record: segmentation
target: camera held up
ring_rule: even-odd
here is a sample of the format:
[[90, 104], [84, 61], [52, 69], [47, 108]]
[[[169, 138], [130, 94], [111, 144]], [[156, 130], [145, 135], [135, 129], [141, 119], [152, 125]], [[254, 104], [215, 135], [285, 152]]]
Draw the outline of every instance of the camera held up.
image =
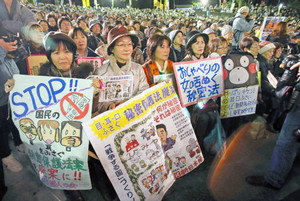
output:
[[23, 44], [19, 35], [19, 33], [16, 34], [18, 35], [14, 35], [8, 34], [7, 37], [2, 37], [5, 42], [12, 42], [17, 41], [17, 49], [14, 51], [8, 53], [7, 56], [8, 57], [14, 59], [16, 63], [17, 62], [26, 58], [30, 55], [29, 54], [25, 48]]

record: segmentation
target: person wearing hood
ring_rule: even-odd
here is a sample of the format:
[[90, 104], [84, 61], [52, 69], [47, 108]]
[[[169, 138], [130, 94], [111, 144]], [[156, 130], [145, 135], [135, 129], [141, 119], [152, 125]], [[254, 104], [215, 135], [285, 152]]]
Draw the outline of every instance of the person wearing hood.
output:
[[169, 57], [168, 59], [174, 62], [179, 62], [183, 60], [186, 54], [185, 48], [183, 44], [184, 42], [184, 35], [182, 31], [178, 30], [174, 30], [169, 33], [169, 37], [171, 40], [171, 44]]
[[232, 27], [234, 31], [234, 35], [232, 41], [232, 46], [236, 49], [240, 48], [239, 47], [240, 41], [244, 38], [245, 32], [247, 32], [251, 30], [254, 24], [253, 15], [249, 16], [249, 7], [245, 6], [244, 6], [240, 8], [235, 16], [235, 18], [233, 21]]

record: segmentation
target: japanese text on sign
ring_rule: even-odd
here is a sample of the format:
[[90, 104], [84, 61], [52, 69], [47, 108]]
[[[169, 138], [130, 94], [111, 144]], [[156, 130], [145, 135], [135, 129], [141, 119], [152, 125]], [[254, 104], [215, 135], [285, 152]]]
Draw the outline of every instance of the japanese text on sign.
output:
[[93, 132], [102, 140], [110, 135], [114, 132], [121, 129], [121, 128], [126, 126], [130, 122], [142, 117], [152, 108], [156, 107], [160, 103], [167, 97], [172, 97], [176, 95], [172, 83], [168, 83], [162, 88], [156, 90], [156, 91], [149, 93], [144, 97], [139, 99], [135, 102], [132, 103], [124, 108], [124, 107], [114, 110], [114, 112], [106, 115], [103, 115], [101, 119], [96, 120], [91, 126]]
[[257, 101], [258, 86], [252, 86], [245, 88], [241, 88], [229, 89], [225, 90], [225, 94], [221, 99], [221, 110], [220, 114], [221, 118], [233, 117], [238, 116], [246, 115], [255, 113]]
[[216, 58], [206, 59], [194, 61], [174, 63], [174, 70], [177, 82], [180, 98], [181, 98], [181, 102], [184, 107], [193, 104], [198, 100], [207, 99], [222, 96], [224, 92], [223, 69], [221, 60], [221, 56]]

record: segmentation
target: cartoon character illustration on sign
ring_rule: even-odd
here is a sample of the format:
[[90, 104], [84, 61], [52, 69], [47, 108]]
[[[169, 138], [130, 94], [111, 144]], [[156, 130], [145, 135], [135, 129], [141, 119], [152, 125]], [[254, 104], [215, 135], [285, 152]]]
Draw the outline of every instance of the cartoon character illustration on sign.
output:
[[33, 141], [37, 136], [37, 130], [35, 126], [33, 121], [32, 120], [28, 118], [24, 118], [19, 121], [20, 127], [20, 128], [24, 133], [26, 137], [30, 140], [30, 144], [33, 145]]
[[171, 137], [167, 137], [168, 131], [167, 133], [166, 126], [164, 124], [160, 124], [156, 126], [157, 132], [161, 142], [162, 146], [162, 147], [164, 151], [165, 152], [170, 149], [172, 149], [174, 144], [175, 144], [177, 135], [172, 135]]
[[148, 178], [144, 178], [142, 181], [142, 185], [143, 184], [145, 188], [149, 189], [150, 187], [150, 185], [147, 179]]
[[188, 154], [189, 152], [189, 155], [191, 158], [195, 156], [197, 152], [198, 154], [201, 153], [201, 150], [199, 145], [197, 141], [198, 140], [195, 140], [191, 138], [189, 140], [189, 145], [186, 146], [186, 150]]
[[181, 167], [181, 165], [182, 165], [180, 160], [182, 159], [180, 157], [176, 157], [175, 162], [174, 163], [176, 167]]
[[66, 151], [71, 151], [71, 147], [77, 147], [81, 145], [82, 141], [82, 127], [81, 122], [73, 121], [63, 121], [61, 124], [61, 142], [60, 140], [61, 145], [66, 146]]
[[224, 79], [225, 89], [228, 89], [244, 87], [258, 84], [257, 71], [257, 66], [254, 60], [254, 57], [248, 53], [233, 53], [221, 58], [222, 59], [224, 68]]
[[133, 149], [137, 147], [138, 145], [139, 147], [139, 144], [137, 140], [135, 139], [135, 135], [133, 134], [131, 135], [131, 139], [130, 141], [128, 137], [125, 138], [126, 144], [126, 152], [128, 152]]
[[44, 120], [40, 120], [42, 121], [38, 121], [38, 130], [37, 128], [39, 139], [40, 141], [44, 141], [49, 146], [54, 142], [59, 142], [59, 123], [56, 121]]

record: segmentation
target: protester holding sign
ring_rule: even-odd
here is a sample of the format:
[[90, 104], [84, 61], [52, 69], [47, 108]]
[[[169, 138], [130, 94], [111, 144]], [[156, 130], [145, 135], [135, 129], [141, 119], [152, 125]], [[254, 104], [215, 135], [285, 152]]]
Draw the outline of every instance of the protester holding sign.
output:
[[[134, 79], [132, 95], [134, 96], [140, 93], [145, 89], [149, 88], [144, 71], [138, 63], [131, 62], [131, 55], [133, 50], [138, 44], [138, 39], [136, 35], [130, 34], [126, 28], [122, 26], [118, 26], [110, 30], [107, 38], [108, 44], [107, 51], [110, 56], [108, 61], [104, 63], [102, 67], [98, 69], [97, 75], [102, 76], [112, 76], [133, 75]], [[98, 106], [98, 110], [100, 113], [108, 110], [113, 109], [125, 101], [120, 101], [116, 102], [101, 102]]]
[[[147, 54], [149, 59], [150, 57], [150, 61], [149, 61], [143, 65], [143, 68], [147, 78], [147, 81], [150, 86], [154, 86], [156, 83], [155, 76], [159, 76], [160, 75], [173, 73], [173, 62], [170, 60], [168, 60], [170, 49], [171, 42], [169, 37], [165, 35], [159, 34], [154, 34], [148, 39], [147, 46]], [[161, 79], [157, 79], [158, 82]]]
[[[75, 42], [69, 37], [66, 34], [58, 32], [50, 32], [46, 37], [44, 41], [44, 45], [46, 50], [46, 54], [49, 62], [43, 65], [40, 70], [40, 75], [54, 76], [59, 77], [68, 77], [85, 78], [89, 76], [94, 70], [93, 66], [89, 64], [84, 64], [84, 63], [77, 65], [74, 60], [77, 48]], [[68, 196], [75, 197], [81, 197], [80, 193], [76, 191], [64, 191]], [[97, 101], [97, 97], [95, 100]]]
[[[218, 105], [212, 100], [207, 101], [199, 102], [199, 104], [192, 105], [187, 107], [190, 113], [192, 124], [194, 128], [196, 135], [200, 145], [200, 147], [203, 146], [203, 141], [206, 136], [212, 131], [215, 126], [216, 122], [216, 115], [215, 110], [218, 109]], [[183, 61], [193, 61], [201, 59], [207, 58], [209, 53], [209, 49], [208, 44], [209, 38], [207, 34], [204, 34], [197, 31], [193, 31], [188, 33], [186, 39], [186, 43], [187, 55]]]

